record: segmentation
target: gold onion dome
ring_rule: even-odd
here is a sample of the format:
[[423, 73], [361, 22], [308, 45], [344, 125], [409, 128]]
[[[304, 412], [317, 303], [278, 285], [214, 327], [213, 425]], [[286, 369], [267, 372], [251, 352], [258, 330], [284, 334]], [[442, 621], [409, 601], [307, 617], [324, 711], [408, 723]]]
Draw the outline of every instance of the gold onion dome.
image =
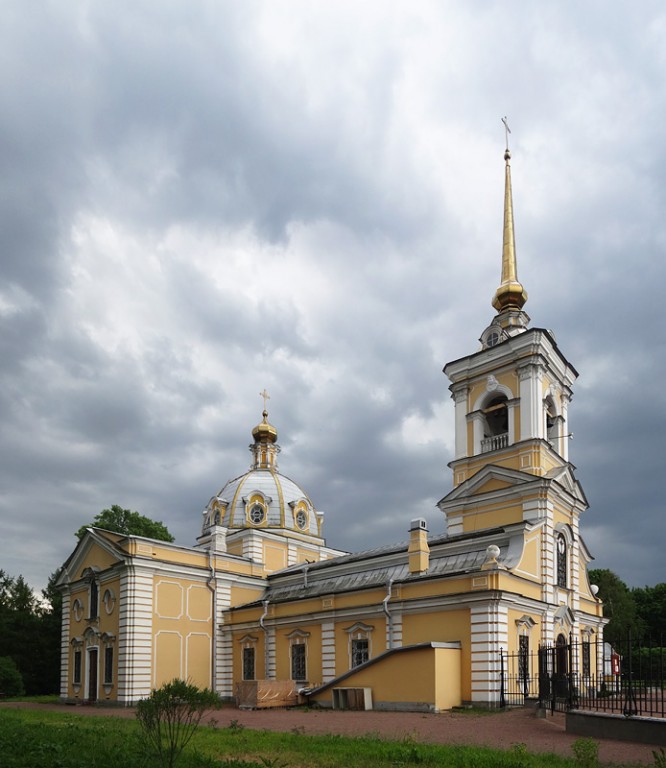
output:
[[277, 441], [278, 433], [276, 428], [268, 422], [268, 412], [264, 409], [262, 414], [263, 418], [261, 423], [256, 426], [252, 431], [252, 435], [256, 443], [265, 442], [275, 443]]
[[492, 301], [492, 306], [500, 313], [511, 310], [521, 310], [527, 300], [527, 293], [518, 279], [516, 259], [510, 163], [511, 156], [508, 146], [504, 154], [505, 164], [505, 189], [503, 243], [501, 284], [497, 289]]

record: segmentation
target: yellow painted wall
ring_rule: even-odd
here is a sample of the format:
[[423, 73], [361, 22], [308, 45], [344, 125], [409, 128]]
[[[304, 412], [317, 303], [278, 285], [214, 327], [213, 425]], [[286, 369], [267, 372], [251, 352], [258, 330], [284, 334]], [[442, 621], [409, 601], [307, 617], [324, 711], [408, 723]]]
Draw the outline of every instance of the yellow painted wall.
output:
[[538, 579], [540, 574], [540, 535], [535, 534], [533, 535], [527, 535], [520, 561], [514, 570], [517, 573], [522, 576]]
[[[118, 657], [119, 605], [120, 581], [118, 577], [98, 584], [98, 615], [94, 621], [89, 620], [89, 593], [87, 584], [72, 591], [70, 599], [70, 618], [69, 641], [73, 638], [83, 638], [87, 628], [92, 627], [100, 634], [78, 646], [82, 653], [81, 684], [75, 687], [73, 681], [75, 648], [68, 642], [69, 662], [68, 697], [74, 700], [85, 701], [88, 697], [88, 691], [86, 687], [86, 680], [89, 671], [87, 667], [89, 660], [88, 649], [98, 647], [98, 681], [97, 696], [100, 701], [113, 701], [117, 699], [117, 671]], [[114, 650], [113, 667], [113, 684], [104, 685], [105, 649], [108, 643]], [[82, 608], [78, 619], [73, 607], [76, 599], [81, 602]], [[115, 641], [102, 639], [104, 634], [114, 637]], [[103, 602], [107, 591], [112, 599]], [[101, 561], [98, 557], [93, 565]]]
[[[460, 695], [461, 661], [460, 651], [456, 649], [441, 649], [423, 648], [402, 651], [388, 655], [384, 658], [348, 676], [340, 683], [340, 687], [367, 687], [372, 690], [373, 706], [382, 705], [406, 705], [441, 710], [460, 705], [462, 700]], [[332, 705], [332, 687], [311, 699]]]
[[288, 566], [288, 556], [287, 543], [285, 539], [284, 543], [270, 542], [264, 543], [263, 552], [263, 556], [265, 567], [267, 572], [278, 571]]
[[80, 578], [87, 568], [97, 568], [100, 572], [105, 570], [118, 563], [119, 559], [100, 546], [95, 542], [93, 542], [90, 549], [83, 560], [79, 569], [78, 573], [74, 574], [75, 578]]
[[227, 551], [232, 554], [239, 556], [243, 555], [242, 541], [236, 541], [228, 544]]
[[489, 480], [474, 491], [474, 496], [493, 491], [499, 490], [510, 487], [510, 483], [504, 480], [494, 478]]
[[462, 651], [457, 649], [434, 649], [435, 655], [435, 677], [436, 681], [435, 704], [437, 710], [442, 711], [458, 706], [462, 703], [462, 682], [463, 678], [462, 665]]
[[[523, 634], [522, 627], [517, 622], [522, 621], [525, 616], [529, 617], [536, 623], [528, 633], [530, 644], [530, 655], [534, 655], [537, 651], [540, 640], [542, 629], [542, 616], [536, 612], [513, 610], [508, 611], [508, 654], [517, 654], [519, 647], [519, 634]], [[539, 670], [530, 670], [530, 674], [537, 674]]]
[[468, 607], [459, 609], [441, 610], [419, 614], [407, 614], [403, 616], [403, 646], [426, 642], [453, 642], [460, 641], [462, 645], [460, 653], [461, 675], [461, 694], [463, 699], [471, 701], [471, 654], [470, 613]]
[[212, 618], [212, 594], [205, 583], [176, 577], [156, 576], [154, 580], [154, 603], [153, 626], [154, 639], [153, 684], [158, 687], [176, 676], [189, 679], [196, 685], [211, 687], [211, 656], [213, 623]]
[[[243, 604], [254, 602], [260, 599], [264, 592], [264, 588], [254, 588], [232, 585], [230, 592], [230, 600], [232, 606], [245, 605]], [[258, 610], [261, 614], [261, 609], [254, 609], [255, 614]]]

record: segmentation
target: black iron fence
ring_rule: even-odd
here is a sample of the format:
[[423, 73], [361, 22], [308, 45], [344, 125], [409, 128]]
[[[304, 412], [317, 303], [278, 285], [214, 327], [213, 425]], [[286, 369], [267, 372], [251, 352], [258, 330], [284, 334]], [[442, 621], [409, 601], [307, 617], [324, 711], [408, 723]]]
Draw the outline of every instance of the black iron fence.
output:
[[500, 706], [522, 705], [531, 700], [552, 711], [586, 710], [619, 714], [627, 716], [666, 717], [666, 648], [664, 642], [639, 642], [628, 639], [622, 643], [611, 644], [606, 642], [574, 640], [561, 635], [558, 642], [551, 646], [540, 646], [536, 652], [530, 652], [526, 646], [521, 646], [516, 653], [500, 652]]

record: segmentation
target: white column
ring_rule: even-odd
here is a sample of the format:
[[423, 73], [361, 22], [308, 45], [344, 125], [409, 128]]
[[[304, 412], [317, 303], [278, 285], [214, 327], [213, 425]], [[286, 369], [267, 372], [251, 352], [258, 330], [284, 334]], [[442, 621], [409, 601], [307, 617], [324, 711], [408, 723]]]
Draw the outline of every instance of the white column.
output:
[[519, 369], [520, 389], [520, 435], [515, 437], [518, 441], [533, 438], [545, 438], [545, 420], [543, 416], [542, 371], [538, 366], [530, 364]]
[[469, 455], [469, 449], [467, 435], [468, 390], [467, 385], [460, 387], [456, 387], [452, 394], [452, 398], [455, 404], [455, 459], [463, 458]]

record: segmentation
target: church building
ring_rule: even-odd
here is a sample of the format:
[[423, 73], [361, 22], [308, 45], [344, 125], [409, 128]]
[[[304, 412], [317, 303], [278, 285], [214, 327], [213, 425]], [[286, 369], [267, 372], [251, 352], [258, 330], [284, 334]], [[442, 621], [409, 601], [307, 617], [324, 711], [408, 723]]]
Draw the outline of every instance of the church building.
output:
[[442, 532], [429, 535], [424, 518], [407, 521], [408, 541], [353, 554], [329, 548], [323, 536], [324, 518], [305, 491], [278, 470], [278, 435], [266, 412], [252, 432], [251, 469], [225, 485], [207, 504], [197, 544], [191, 547], [89, 528], [65, 564], [58, 584], [63, 594], [61, 697], [63, 701], [132, 705], [171, 678], [182, 678], [213, 689], [224, 699], [255, 706], [304, 701], [321, 706], [437, 711], [465, 704], [493, 707], [500, 705], [503, 658], [518, 658], [525, 696], [532, 695], [538, 674], [532, 655], [539, 645], [563, 646], [574, 638], [588, 654], [580, 663], [599, 673], [604, 659], [593, 657], [603, 633], [602, 605], [586, 575], [591, 556], [580, 535], [580, 518], [588, 504], [568, 457], [569, 427], [568, 410], [577, 373], [547, 329], [531, 328], [524, 307], [528, 296], [518, 279], [514, 234], [509, 148], [505, 153], [504, 230], [500, 284], [491, 302], [496, 314], [480, 338], [480, 349], [445, 366], [455, 410], [455, 454], [450, 464], [454, 488], [436, 504], [443, 514]]

